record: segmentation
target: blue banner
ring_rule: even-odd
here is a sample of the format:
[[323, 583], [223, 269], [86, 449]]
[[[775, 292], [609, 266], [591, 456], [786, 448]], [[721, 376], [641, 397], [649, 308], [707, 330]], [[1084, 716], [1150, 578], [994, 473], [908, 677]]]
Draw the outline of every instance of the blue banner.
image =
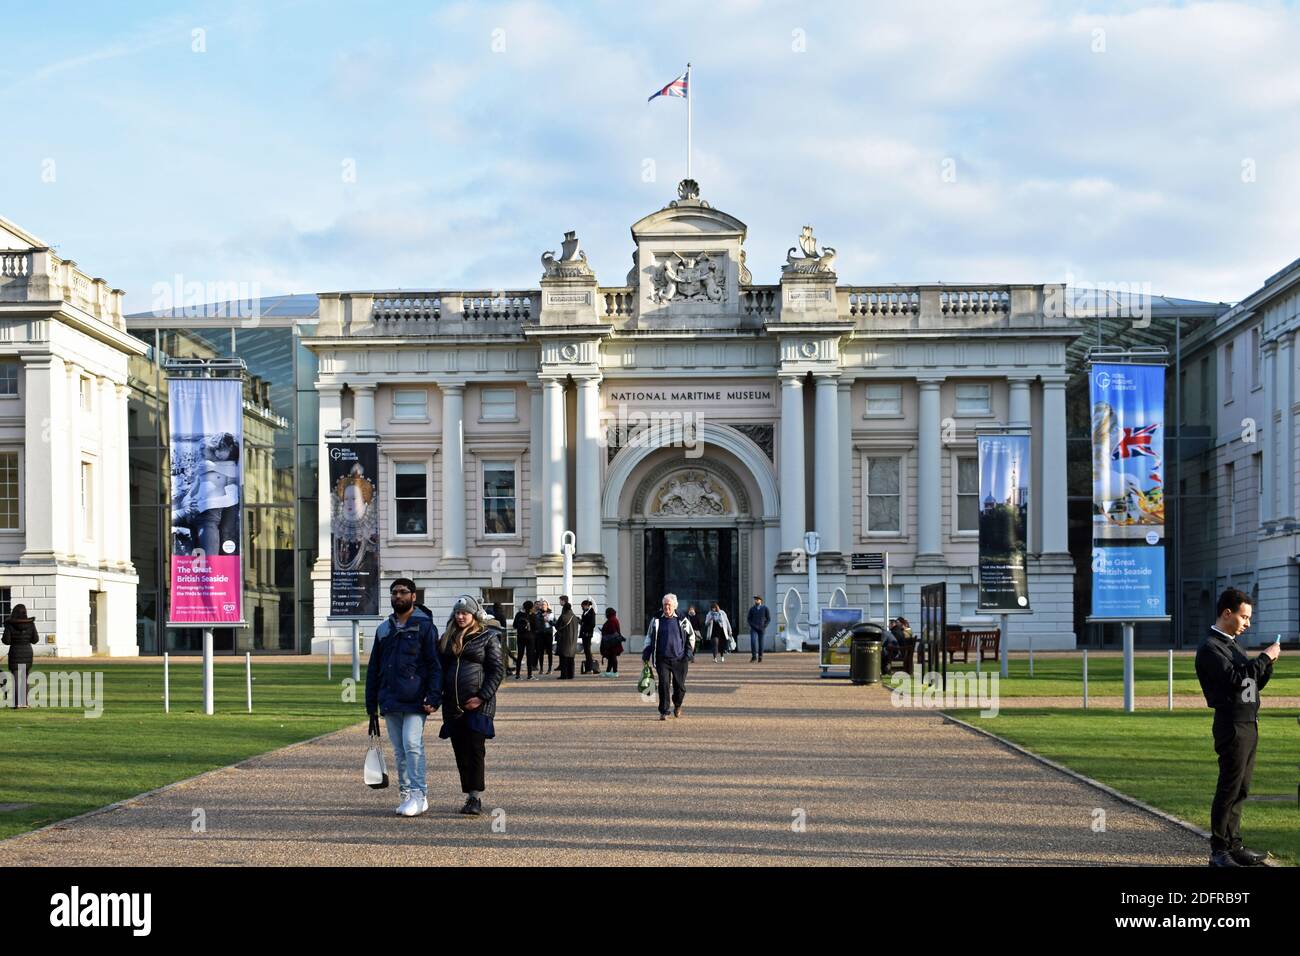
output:
[[1117, 620], [1166, 616], [1164, 527], [1165, 515], [1163, 455], [1165, 366], [1156, 365], [1093, 364], [1090, 369], [1093, 500], [1092, 616]]
[[977, 439], [979, 479], [978, 489], [979, 571], [978, 608], [982, 611], [1024, 611], [1030, 609], [1026, 557], [1031, 459], [1030, 435], [979, 435]]
[[1163, 546], [1126, 546], [1114, 547], [1096, 546], [1093, 550], [1092, 573], [1092, 616], [1122, 619], [1166, 616], [1165, 551]]

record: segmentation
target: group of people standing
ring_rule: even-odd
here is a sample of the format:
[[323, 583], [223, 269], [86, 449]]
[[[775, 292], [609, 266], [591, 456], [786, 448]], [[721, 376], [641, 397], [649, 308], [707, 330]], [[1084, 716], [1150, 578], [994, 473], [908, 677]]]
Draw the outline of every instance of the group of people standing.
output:
[[[601, 668], [594, 660], [592, 647], [596, 632], [601, 635], [598, 651], [605, 665], [604, 676], [618, 677], [618, 658], [623, 653], [624, 640], [615, 608], [606, 608], [604, 622], [598, 625], [593, 602], [588, 599], [581, 601], [581, 613], [575, 613], [567, 594], [559, 597], [561, 611], [556, 616], [547, 600], [525, 601], [512, 622], [517, 641], [514, 676], [517, 681], [526, 666], [527, 680], [534, 680], [534, 668], [538, 677], [552, 672], [554, 656], [559, 656], [560, 668], [559, 679], [573, 679], [580, 645], [584, 656], [583, 673], [602, 674]], [[546, 661], [546, 670], [542, 670], [543, 655]]]

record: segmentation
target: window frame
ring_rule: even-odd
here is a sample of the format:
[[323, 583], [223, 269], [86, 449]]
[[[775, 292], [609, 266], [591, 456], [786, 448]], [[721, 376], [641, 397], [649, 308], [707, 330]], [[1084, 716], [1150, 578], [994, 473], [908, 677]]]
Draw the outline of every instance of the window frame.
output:
[[[515, 423], [519, 421], [519, 410], [518, 389], [508, 385], [484, 385], [478, 389], [479, 423]], [[513, 396], [512, 413], [509, 417], [503, 416], [490, 416], [486, 414], [488, 406], [486, 399], [488, 392], [508, 392]]]
[[1250, 392], [1263, 390], [1262, 334], [1261, 327], [1257, 325], [1248, 332], [1248, 339], [1251, 355], [1249, 368], [1250, 376]]
[[[950, 538], [963, 540], [979, 538], [979, 516], [982, 506], [979, 494], [978, 444], [973, 443], [967, 446], [964, 442], [961, 446], [950, 448], [950, 495], [951, 505]], [[976, 526], [972, 529], [960, 529], [960, 498], [970, 495], [959, 492], [960, 462], [963, 458], [973, 460], [976, 464], [976, 488], [973, 493], [976, 503]]]
[[[13, 392], [0, 391], [0, 400], [8, 399], [12, 400], [21, 398], [22, 364], [21, 360], [16, 356], [5, 356], [0, 358], [0, 366], [13, 366], [15, 371], [14, 378], [14, 388]], [[0, 377], [0, 381], [4, 381], [4, 377]]]
[[[476, 455], [478, 480], [479, 522], [479, 540], [484, 541], [511, 541], [520, 540], [522, 535], [523, 516], [520, 508], [521, 492], [521, 456], [516, 453], [509, 453], [496, 457], [491, 457], [491, 452], [487, 451], [482, 455]], [[489, 465], [508, 465], [513, 469], [515, 530], [509, 533], [487, 532], [487, 491], [486, 474]]]
[[1224, 343], [1223, 356], [1224, 406], [1232, 404], [1235, 398], [1235, 341], [1230, 339]]
[[[904, 417], [903, 406], [903, 383], [888, 381], [869, 381], [865, 383], [864, 400], [864, 411], [863, 418], [875, 420], [884, 419], [898, 419]], [[897, 390], [897, 409], [890, 411], [872, 411], [871, 406], [872, 399], [871, 392], [872, 388], [893, 388]]]
[[[432, 540], [433, 518], [431, 502], [433, 498], [433, 481], [432, 456], [399, 455], [389, 458], [389, 471], [393, 491], [390, 498], [391, 504], [389, 509], [390, 531], [388, 537], [392, 543], [397, 544]], [[424, 470], [425, 485], [424, 506], [426, 531], [422, 532], [402, 532], [399, 528], [398, 502], [419, 500], [413, 497], [399, 497], [397, 493], [397, 479], [399, 468], [404, 465], [418, 467]]]
[[16, 528], [0, 528], [0, 535], [24, 535], [26, 531], [25, 522], [25, 447], [17, 445], [2, 445], [0, 449], [0, 455], [12, 452], [15, 456], [16, 465], [17, 501]]
[[[415, 386], [393, 386], [391, 390], [390, 403], [390, 424], [425, 424], [430, 422], [429, 411], [429, 391], [427, 387]], [[398, 414], [399, 405], [398, 400], [398, 394], [421, 394], [423, 398], [423, 410], [421, 416], [403, 416]]]
[[[993, 392], [992, 383], [984, 381], [955, 381], [953, 395], [953, 417], [964, 417], [987, 416], [993, 414]], [[962, 399], [960, 393], [962, 388], [970, 388], [972, 387], [983, 388], [985, 392], [985, 405], [979, 410], [962, 410], [961, 405]]]
[[[907, 541], [910, 533], [909, 514], [908, 461], [913, 449], [896, 446], [859, 447], [860, 486], [859, 490], [860, 520], [857, 525], [859, 540], [866, 541], [894, 540]], [[869, 524], [869, 506], [871, 494], [869, 487], [869, 466], [872, 459], [898, 459], [899, 467], [899, 525], [897, 529], [871, 530]]]

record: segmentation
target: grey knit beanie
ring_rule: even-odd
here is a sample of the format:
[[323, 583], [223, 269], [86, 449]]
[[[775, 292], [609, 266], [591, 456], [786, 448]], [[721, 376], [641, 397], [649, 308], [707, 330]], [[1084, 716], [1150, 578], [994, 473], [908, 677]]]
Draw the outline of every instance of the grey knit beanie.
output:
[[469, 594], [464, 594], [458, 597], [453, 608], [453, 614], [459, 611], [464, 611], [470, 614], [476, 620], [480, 622], [486, 621], [487, 615], [479, 602]]

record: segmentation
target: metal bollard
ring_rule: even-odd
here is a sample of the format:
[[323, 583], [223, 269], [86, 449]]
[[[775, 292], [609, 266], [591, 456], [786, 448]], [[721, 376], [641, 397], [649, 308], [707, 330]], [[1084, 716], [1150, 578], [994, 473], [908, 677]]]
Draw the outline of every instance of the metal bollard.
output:
[[1088, 709], [1088, 651], [1085, 647], [1083, 651], [1083, 708]]
[[1172, 648], [1168, 652], [1168, 709], [1172, 711], [1174, 708], [1174, 654]]

